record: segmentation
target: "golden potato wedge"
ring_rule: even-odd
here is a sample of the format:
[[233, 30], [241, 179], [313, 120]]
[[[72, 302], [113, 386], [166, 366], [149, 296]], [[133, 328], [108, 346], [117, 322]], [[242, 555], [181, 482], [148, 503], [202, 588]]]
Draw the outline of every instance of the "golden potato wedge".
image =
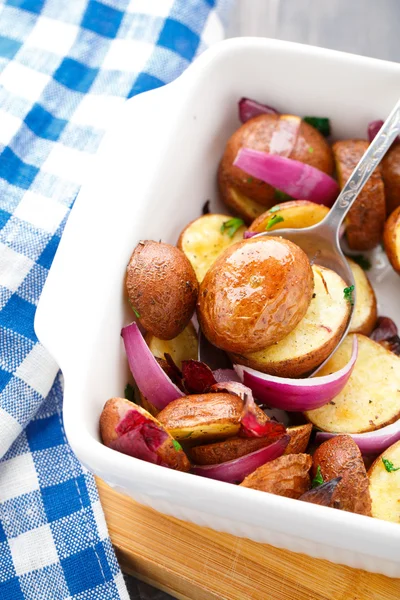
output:
[[350, 333], [360, 333], [368, 336], [374, 328], [377, 318], [377, 303], [375, 294], [367, 276], [362, 268], [356, 263], [349, 258], [348, 261], [354, 276], [356, 293], [356, 299], [350, 327]]
[[[346, 219], [346, 235], [350, 248], [357, 250], [369, 250], [378, 245], [381, 239], [386, 215], [385, 191], [379, 165], [374, 171], [358, 196]], [[337, 141], [332, 147], [335, 160], [339, 184], [342, 188], [368, 147], [369, 143], [365, 140], [352, 140]]]
[[195, 329], [192, 323], [189, 323], [185, 329], [176, 337], [169, 340], [162, 340], [151, 334], [146, 334], [145, 339], [153, 355], [158, 358], [164, 358], [164, 354], [166, 353], [170, 355], [180, 370], [181, 368], [183, 360], [197, 360], [198, 354], [198, 337]]
[[304, 453], [306, 450], [308, 445], [312, 430], [312, 424], [309, 423], [301, 425], [293, 426], [287, 428], [286, 432], [290, 437], [289, 443], [285, 450], [284, 454], [297, 454]]
[[[226, 206], [230, 208], [232, 212], [242, 218], [246, 224], [250, 224], [253, 220], [265, 211], [265, 205], [259, 203], [246, 196], [242, 193], [226, 182], [226, 177], [220, 168], [218, 175], [218, 182], [220, 194], [221, 197]], [[275, 204], [275, 194], [272, 200], [271, 198], [271, 204]]]
[[235, 459], [255, 451], [276, 442], [277, 437], [266, 437], [252, 438], [238, 437], [234, 436], [222, 441], [204, 445], [194, 446], [190, 451], [190, 456], [194, 464], [205, 465], [217, 464]]
[[341, 435], [330, 439], [321, 444], [314, 453], [312, 463], [312, 477], [316, 476], [319, 466], [324, 483], [338, 477], [342, 477], [336, 488], [332, 498], [333, 502], [342, 510], [371, 516], [371, 499], [369, 493], [369, 483], [367, 474], [360, 450], [352, 438], [347, 435]]
[[385, 224], [383, 240], [385, 251], [394, 270], [400, 274], [400, 206], [395, 209], [389, 217]]
[[335, 347], [342, 335], [346, 327], [350, 312], [350, 306], [344, 295], [343, 291], [346, 285], [342, 278], [333, 271], [314, 264], [312, 268], [314, 279], [314, 296], [304, 317], [294, 329], [285, 337], [275, 344], [257, 352], [242, 354], [230, 354], [233, 361], [276, 376], [289, 377], [296, 377], [308, 373], [326, 359]]
[[227, 438], [236, 435], [240, 428], [240, 422], [243, 410], [243, 400], [237, 396], [226, 393], [212, 393], [186, 396], [173, 401], [158, 414], [158, 420], [176, 440], [215, 440]]
[[196, 274], [198, 281], [202, 281], [207, 271], [217, 258], [226, 248], [243, 239], [243, 235], [246, 229], [244, 225], [234, 228], [235, 230], [229, 231], [229, 227], [223, 225], [232, 221], [232, 217], [228, 215], [216, 214], [207, 214], [189, 223], [180, 235], [177, 245], [185, 254], [191, 263]]
[[361, 334], [350, 334], [320, 371], [317, 376], [327, 375], [341, 369], [350, 359], [353, 342], [353, 336], [357, 335], [358, 343], [358, 355], [355, 366], [347, 383], [341, 392], [331, 402], [321, 407], [304, 413], [308, 420], [323, 431], [342, 433], [360, 433], [378, 429], [397, 420], [400, 415], [400, 358], [377, 343]]
[[271, 231], [284, 228], [302, 228], [309, 227], [318, 223], [323, 220], [330, 210], [326, 206], [306, 200], [297, 200], [284, 202], [277, 204], [254, 220], [248, 229], [251, 232], [261, 233], [267, 230]]
[[372, 516], [378, 518], [393, 522], [400, 523], [400, 441], [391, 446], [381, 455], [376, 459], [368, 471], [369, 481], [369, 488], [372, 504]]
[[309, 473], [312, 463], [312, 458], [307, 454], [292, 454], [288, 455], [284, 455], [263, 465], [244, 479], [240, 486], [292, 498], [298, 498], [306, 492], [310, 486], [310, 478]]
[[158, 420], [141, 407], [125, 399], [119, 398], [112, 398], [106, 402], [100, 417], [100, 433], [103, 443], [110, 448], [133, 457], [181, 471], [189, 471], [190, 463], [181, 446], [175, 441]]
[[387, 213], [389, 216], [400, 204], [400, 143], [397, 142], [393, 144], [386, 154], [383, 158], [381, 164], [382, 177], [384, 182]]

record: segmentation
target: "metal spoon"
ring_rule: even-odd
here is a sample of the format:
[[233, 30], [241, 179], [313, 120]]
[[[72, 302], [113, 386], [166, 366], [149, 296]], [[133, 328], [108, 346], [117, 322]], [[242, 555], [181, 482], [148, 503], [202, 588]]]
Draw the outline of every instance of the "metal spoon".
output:
[[[328, 214], [321, 222], [313, 226], [301, 229], [283, 229], [264, 232], [253, 237], [258, 237], [267, 235], [278, 236], [288, 239], [302, 248], [309, 258], [311, 263], [316, 263], [331, 269], [340, 275], [349, 287], [355, 285], [354, 277], [340, 246], [339, 234], [342, 223], [358, 195], [376, 167], [380, 162], [395, 139], [400, 132], [400, 98], [354, 170]], [[356, 296], [354, 287], [353, 302], [347, 327], [342, 337], [330, 356], [332, 355], [348, 333], [354, 308]], [[314, 374], [331, 358], [329, 357], [312, 373]]]

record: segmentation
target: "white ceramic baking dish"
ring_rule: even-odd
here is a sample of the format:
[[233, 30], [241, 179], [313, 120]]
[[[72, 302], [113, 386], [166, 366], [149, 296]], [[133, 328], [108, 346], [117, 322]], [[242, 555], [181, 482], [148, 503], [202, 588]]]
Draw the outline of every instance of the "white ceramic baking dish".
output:
[[[211, 198], [213, 210], [219, 209], [215, 180], [217, 165], [227, 139], [238, 125], [237, 100], [242, 96], [249, 96], [286, 111], [302, 115], [330, 116], [335, 137], [365, 136], [366, 123], [374, 118], [385, 118], [400, 93], [400, 65], [286, 42], [253, 38], [228, 39], [205, 53], [173, 84], [128, 100], [99, 150], [94, 169], [80, 193], [69, 220], [38, 308], [35, 327], [39, 338], [59, 363], [65, 378], [64, 420], [68, 439], [79, 460], [116, 489], [161, 512], [202, 525], [280, 547], [394, 577], [400, 577], [400, 526], [390, 523], [255, 491], [166, 469], [118, 453], [100, 444], [97, 421], [106, 399], [122, 394], [129, 375], [120, 335], [121, 326], [132, 319], [123, 299], [123, 281], [126, 262], [139, 239], [161, 239], [175, 244], [180, 229], [199, 214], [204, 201]], [[378, 284], [380, 312], [400, 320], [400, 279], [377, 258], [378, 266], [373, 275]]]

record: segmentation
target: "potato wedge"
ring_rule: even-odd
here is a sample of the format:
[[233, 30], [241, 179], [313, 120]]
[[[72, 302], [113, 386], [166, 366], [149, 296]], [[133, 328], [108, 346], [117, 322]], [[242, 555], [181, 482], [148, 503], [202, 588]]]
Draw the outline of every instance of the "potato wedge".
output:
[[[255, 232], [260, 233], [267, 230], [271, 231], [284, 228], [302, 228], [309, 227], [318, 223], [323, 220], [330, 210], [326, 206], [306, 200], [296, 200], [277, 204], [265, 212], [255, 219], [248, 229], [251, 232]], [[277, 220], [280, 220], [276, 224], [272, 224]]]
[[232, 218], [231, 216], [219, 214], [207, 214], [189, 223], [180, 235], [177, 245], [185, 254], [191, 263], [196, 274], [198, 281], [202, 281], [207, 271], [221, 253], [228, 247], [233, 244], [242, 240], [246, 229], [244, 225], [240, 226], [231, 236], [228, 231], [223, 229], [225, 223], [229, 222]]
[[[350, 248], [357, 250], [369, 250], [378, 245], [381, 239], [386, 215], [385, 191], [379, 165], [372, 174], [350, 210], [346, 220], [346, 234]], [[349, 177], [369, 145], [366, 140], [352, 140], [337, 141], [332, 147], [335, 160], [339, 184], [342, 189]]]
[[181, 368], [183, 360], [197, 360], [198, 354], [198, 337], [195, 329], [192, 323], [189, 323], [185, 329], [176, 337], [170, 340], [162, 340], [151, 334], [146, 334], [145, 339], [153, 355], [158, 358], [164, 358], [164, 354], [166, 353], [170, 355], [180, 370]]
[[317, 409], [312, 410], [305, 413], [308, 420], [321, 430], [340, 433], [360, 433], [378, 429], [397, 420], [400, 415], [400, 358], [369, 338], [358, 334], [349, 334], [339, 348], [319, 372], [319, 376], [327, 375], [337, 371], [349, 361], [353, 343], [353, 336], [357, 335], [358, 341], [358, 357], [351, 375], [346, 385], [339, 395], [335, 397], [333, 401]]
[[187, 472], [190, 468], [190, 463], [179, 443], [175, 441], [158, 420], [141, 407], [125, 399], [119, 398], [112, 398], [106, 402], [100, 417], [100, 433], [103, 443], [107, 446], [127, 455], [156, 464]]
[[287, 428], [286, 432], [290, 437], [289, 443], [285, 450], [284, 455], [289, 454], [295, 454], [304, 453], [306, 450], [308, 445], [312, 430], [312, 424], [308, 423], [308, 424], [293, 426]]
[[282, 456], [263, 465], [244, 479], [240, 486], [292, 498], [298, 498], [306, 492], [310, 486], [310, 478], [309, 473], [312, 463], [312, 458], [307, 454], [292, 454]]
[[389, 217], [385, 224], [383, 240], [385, 251], [394, 270], [400, 275], [400, 206], [395, 209]]
[[315, 476], [319, 467], [325, 483], [337, 477], [342, 477], [336, 488], [332, 498], [333, 502], [342, 510], [371, 516], [371, 501], [369, 493], [369, 482], [361, 453], [357, 445], [351, 437], [346, 435], [342, 435], [329, 439], [318, 447], [313, 456], [312, 476]]
[[265, 447], [276, 441], [276, 437], [272, 438], [265, 437], [251, 438], [238, 437], [234, 436], [222, 441], [204, 445], [194, 446], [190, 451], [190, 456], [194, 464], [205, 465], [217, 464], [235, 459]]
[[157, 415], [158, 420], [176, 440], [213, 440], [224, 439], [237, 434], [240, 428], [240, 424], [243, 408], [243, 401], [237, 396], [225, 393], [211, 393], [186, 396], [173, 401]]
[[277, 343], [257, 352], [242, 354], [230, 354], [233, 361], [276, 376], [289, 377], [297, 377], [307, 373], [324, 361], [333, 350], [341, 336], [347, 324], [350, 312], [350, 305], [344, 297], [343, 291], [346, 285], [342, 278], [334, 272], [318, 265], [313, 265], [312, 269], [314, 278], [314, 296], [305, 315], [298, 325], [284, 338]]
[[383, 158], [381, 163], [382, 177], [384, 182], [387, 213], [389, 216], [400, 204], [400, 143], [397, 142], [393, 144], [386, 154]]
[[[226, 177], [223, 171], [220, 169], [218, 176], [218, 182], [220, 195], [225, 205], [235, 214], [242, 218], [246, 224], [250, 224], [253, 220], [264, 212], [266, 207], [262, 204], [258, 203], [237, 190], [233, 186], [226, 182]], [[275, 203], [275, 195], [270, 203], [271, 205]]]
[[352, 320], [350, 327], [350, 333], [360, 333], [368, 336], [374, 328], [377, 318], [377, 303], [375, 294], [367, 276], [362, 268], [356, 263], [350, 259], [348, 259], [355, 280], [356, 298]]
[[391, 446], [381, 455], [376, 459], [368, 471], [369, 481], [369, 488], [372, 504], [372, 516], [378, 518], [393, 522], [400, 523], [400, 470], [394, 470], [400, 468], [400, 441]]

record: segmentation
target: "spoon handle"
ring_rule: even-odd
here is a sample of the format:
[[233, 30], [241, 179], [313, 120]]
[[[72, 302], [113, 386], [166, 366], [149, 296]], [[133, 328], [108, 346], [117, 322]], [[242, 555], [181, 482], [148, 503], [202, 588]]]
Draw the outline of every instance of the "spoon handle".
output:
[[373, 171], [380, 162], [395, 139], [400, 132], [400, 99], [399, 99], [388, 117], [360, 160], [349, 178], [331, 209], [325, 220], [331, 230], [339, 231], [340, 226], [355, 200]]

